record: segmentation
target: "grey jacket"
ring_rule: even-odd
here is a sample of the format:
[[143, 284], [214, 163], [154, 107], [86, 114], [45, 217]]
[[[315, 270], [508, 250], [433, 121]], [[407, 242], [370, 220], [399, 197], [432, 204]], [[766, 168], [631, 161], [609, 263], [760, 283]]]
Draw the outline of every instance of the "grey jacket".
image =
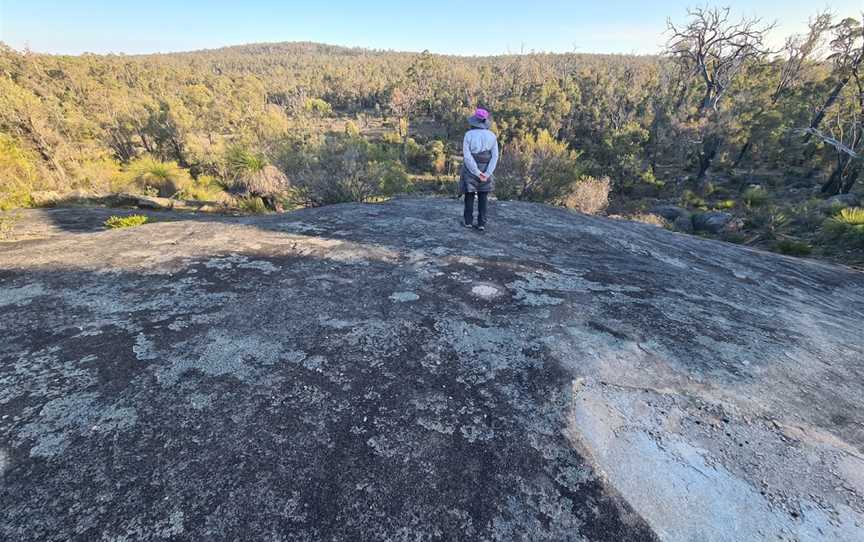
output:
[[[494, 133], [488, 129], [488, 120], [483, 123], [475, 122], [473, 116], [468, 122], [473, 126], [465, 135], [463, 141], [463, 166], [461, 170], [459, 188], [460, 194], [471, 192], [490, 192], [494, 190], [494, 179], [493, 175], [498, 162], [499, 154], [497, 139]], [[485, 182], [481, 182], [478, 175], [482, 172], [490, 176]]]
[[[494, 176], [489, 176], [486, 181], [481, 181], [479, 177], [470, 172], [467, 166], [463, 164], [460, 175], [459, 188], [459, 193], [462, 194], [473, 192], [490, 192], [494, 190]], [[472, 157], [478, 170], [485, 173], [492, 159], [492, 151], [484, 151], [480, 153], [472, 153]]]

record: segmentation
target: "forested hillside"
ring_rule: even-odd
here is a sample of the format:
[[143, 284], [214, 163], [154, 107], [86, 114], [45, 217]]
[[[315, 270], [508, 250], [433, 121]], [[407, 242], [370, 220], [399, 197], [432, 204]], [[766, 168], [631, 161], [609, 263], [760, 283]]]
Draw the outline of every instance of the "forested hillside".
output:
[[864, 240], [864, 212], [856, 209], [862, 166], [864, 99], [864, 41], [860, 14], [814, 14], [806, 34], [789, 37], [780, 51], [767, 46], [771, 25], [719, 9], [707, 8], [673, 16], [666, 32], [667, 50], [660, 56], [532, 54], [485, 57], [460, 57], [351, 49], [308, 43], [260, 44], [184, 53], [142, 56], [103, 55], [55, 56], [0, 48], [0, 203], [4, 208], [40, 204], [46, 193], [127, 191], [226, 202], [256, 209], [373, 199], [417, 189], [447, 190], [456, 175], [465, 116], [477, 105], [490, 110], [503, 147], [498, 197], [545, 201], [593, 211], [605, 206], [584, 203], [584, 186], [611, 187], [611, 213], [638, 217], [666, 203], [653, 221], [681, 229], [710, 231], [727, 239], [799, 254], [812, 252], [859, 262]]

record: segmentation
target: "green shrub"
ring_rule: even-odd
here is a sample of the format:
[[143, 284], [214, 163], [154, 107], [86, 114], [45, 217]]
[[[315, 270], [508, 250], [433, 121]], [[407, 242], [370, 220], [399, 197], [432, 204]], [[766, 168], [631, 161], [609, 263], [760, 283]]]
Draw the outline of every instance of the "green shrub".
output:
[[130, 215], [125, 217], [117, 216], [111, 216], [103, 223], [107, 228], [112, 229], [128, 228], [142, 225], [148, 222], [149, 218], [143, 215]]
[[826, 219], [823, 224], [822, 230], [822, 234], [826, 239], [850, 244], [856, 246], [864, 246], [864, 209], [860, 208], [848, 208], [842, 210], [833, 217]]
[[750, 215], [747, 220], [747, 225], [749, 228], [759, 230], [763, 237], [767, 239], [776, 239], [786, 234], [789, 230], [791, 226], [790, 219], [784, 211], [775, 206], [771, 206]]
[[769, 199], [769, 194], [763, 187], [754, 186], [746, 189], [742, 194], [742, 199], [748, 207], [754, 207], [764, 205]]
[[324, 100], [319, 98], [307, 98], [304, 103], [304, 110], [307, 112], [323, 116], [327, 116], [332, 114], [332, 106]]
[[234, 146], [227, 149], [225, 156], [225, 160], [227, 168], [231, 175], [238, 176], [259, 172], [268, 164], [263, 155], [251, 151], [241, 146]]
[[402, 136], [398, 132], [394, 131], [387, 131], [382, 136], [382, 140], [385, 144], [394, 145], [401, 145], [403, 141]]
[[356, 123], [350, 120], [346, 122], [344, 129], [345, 135], [352, 137], [356, 137], [360, 136], [360, 130]]
[[223, 201], [226, 197], [226, 193], [221, 183], [217, 181], [214, 177], [206, 175], [202, 175], [188, 186], [180, 190], [175, 196], [181, 199], [204, 201]]
[[811, 199], [789, 206], [790, 221], [795, 227], [802, 230], [813, 231], [817, 230], [821, 226], [825, 219], [822, 204], [822, 200], [816, 199]]
[[31, 196], [37, 176], [36, 158], [21, 148], [17, 141], [10, 136], [0, 133], [0, 211], [20, 207], [31, 205]]
[[100, 192], [119, 192], [125, 187], [126, 181], [121, 164], [112, 158], [103, 158], [84, 160], [79, 163], [72, 164], [72, 174], [76, 179], [76, 185], [80, 187]]
[[261, 197], [253, 196], [249, 197], [237, 198], [238, 207], [244, 212], [254, 214], [262, 214], [268, 212], [268, 208]]
[[318, 206], [337, 203], [369, 201], [402, 192], [410, 191], [412, 187], [403, 166], [379, 145], [372, 144], [363, 139], [340, 135], [335, 137], [328, 137], [319, 147], [307, 150], [307, 157], [295, 171], [291, 171], [292, 189], [289, 196], [290, 202], [296, 205]]
[[665, 186], [665, 182], [656, 178], [653, 168], [650, 168], [639, 174], [640, 181], [644, 183], [657, 188], [661, 188]]
[[371, 162], [366, 165], [366, 175], [377, 183], [381, 194], [387, 196], [391, 196], [396, 194], [410, 192], [411, 186], [408, 176], [400, 162], [392, 160], [388, 160], [383, 162]]
[[700, 197], [694, 192], [691, 190], [684, 190], [681, 196], [681, 202], [683, 206], [688, 207], [693, 207], [701, 209], [706, 209], [707, 205], [704, 199]]
[[728, 200], [723, 200], [715, 203], [713, 206], [716, 209], [725, 210], [732, 209], [736, 206], [737, 202], [731, 199], [726, 199]]
[[572, 192], [575, 182], [581, 178], [582, 169], [578, 161], [579, 153], [568, 149], [567, 144], [557, 140], [546, 130], [542, 130], [535, 136], [529, 135], [514, 141], [504, 147], [495, 176], [496, 180], [496, 195], [501, 199], [516, 199], [551, 202], [560, 201]]
[[834, 201], [829, 204], [823, 202], [820, 206], [823, 216], [833, 216], [837, 214], [844, 209], [846, 209], [848, 206], [841, 202]]
[[809, 256], [812, 252], [812, 246], [803, 242], [785, 239], [775, 243], [774, 248], [776, 251], [786, 255], [797, 256]]
[[439, 173], [443, 172], [445, 166], [446, 160], [445, 146], [443, 141], [437, 140], [430, 141], [425, 146], [420, 146], [413, 142], [413, 139], [409, 139], [408, 156], [408, 162], [411, 167], [418, 171]]

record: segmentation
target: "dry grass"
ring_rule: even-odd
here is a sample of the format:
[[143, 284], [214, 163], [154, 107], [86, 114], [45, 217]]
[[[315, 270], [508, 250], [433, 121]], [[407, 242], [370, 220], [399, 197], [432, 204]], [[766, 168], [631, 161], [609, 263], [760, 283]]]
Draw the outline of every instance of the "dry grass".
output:
[[13, 231], [17, 222], [21, 219], [19, 211], [8, 211], [6, 212], [0, 213], [0, 240], [8, 240], [13, 238]]
[[649, 213], [637, 213], [626, 218], [629, 220], [643, 223], [667, 229], [671, 229], [671, 224], [664, 218], [655, 214]]
[[599, 179], [592, 177], [584, 177], [579, 181], [574, 183], [569, 194], [564, 198], [563, 203], [565, 207], [587, 214], [599, 214], [606, 210], [609, 204], [609, 195], [611, 187], [611, 181], [607, 176]]

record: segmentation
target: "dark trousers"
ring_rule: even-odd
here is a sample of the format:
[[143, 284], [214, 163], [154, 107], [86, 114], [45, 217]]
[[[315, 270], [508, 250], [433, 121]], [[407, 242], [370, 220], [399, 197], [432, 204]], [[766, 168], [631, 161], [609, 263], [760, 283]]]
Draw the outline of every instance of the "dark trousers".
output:
[[464, 213], [463, 217], [466, 224], [473, 224], [473, 213], [475, 194], [477, 195], [478, 205], [478, 226], [485, 226], [487, 218], [487, 204], [489, 192], [469, 192], [464, 194]]

